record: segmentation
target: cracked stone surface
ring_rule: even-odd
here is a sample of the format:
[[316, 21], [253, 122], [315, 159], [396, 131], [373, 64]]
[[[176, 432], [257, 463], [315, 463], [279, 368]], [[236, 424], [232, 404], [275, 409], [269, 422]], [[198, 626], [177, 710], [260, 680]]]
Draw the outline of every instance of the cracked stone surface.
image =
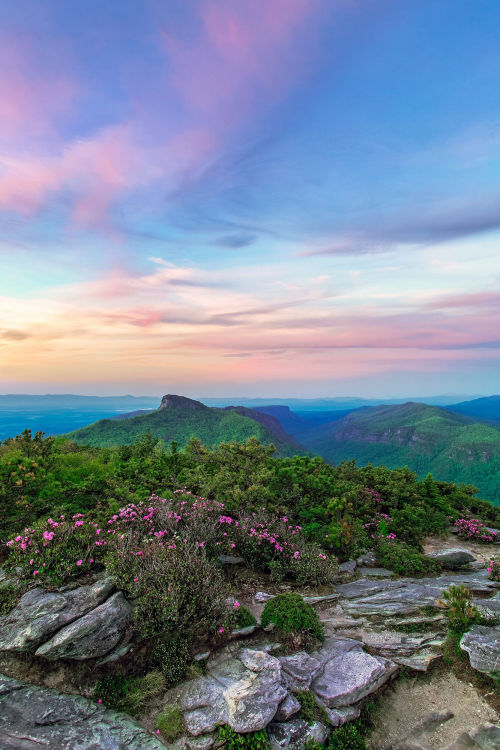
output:
[[498, 677], [500, 674], [500, 627], [491, 627], [479, 625], [475, 625], [471, 630], [464, 634], [460, 642], [460, 648], [468, 653], [472, 667], [477, 670], [493, 677]]
[[164, 750], [165, 746], [125, 716], [108, 710], [80, 696], [62, 695], [48, 689], [26, 684], [0, 675], [0, 750], [31, 750], [36, 747], [61, 750], [146, 750]]
[[22, 596], [17, 605], [12, 611], [0, 619], [0, 651], [33, 651], [62, 627], [85, 615], [103, 602], [113, 590], [115, 586], [110, 578], [98, 581], [90, 586], [82, 586], [66, 592], [48, 592], [40, 588], [32, 589]]

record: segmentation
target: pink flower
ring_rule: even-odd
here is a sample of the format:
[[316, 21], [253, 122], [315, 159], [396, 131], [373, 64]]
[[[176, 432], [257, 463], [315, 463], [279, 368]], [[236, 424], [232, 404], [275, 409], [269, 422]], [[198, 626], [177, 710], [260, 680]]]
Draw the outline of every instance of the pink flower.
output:
[[81, 566], [83, 561], [82, 560], [78, 560], [76, 563], [77, 566]]
[[34, 572], [33, 570], [33, 576], [36, 576], [39, 572], [39, 570], [35, 570]]
[[224, 632], [224, 628], [222, 627], [221, 627], [218, 632], [221, 634]]
[[237, 609], [240, 605], [238, 601], [235, 601], [233, 604], [234, 608]]

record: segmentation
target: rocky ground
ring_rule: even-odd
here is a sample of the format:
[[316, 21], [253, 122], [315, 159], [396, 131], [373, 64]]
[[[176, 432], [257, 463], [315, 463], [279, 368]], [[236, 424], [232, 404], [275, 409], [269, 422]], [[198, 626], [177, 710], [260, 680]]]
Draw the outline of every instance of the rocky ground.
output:
[[[461, 678], [441, 665], [447, 622], [439, 602], [443, 590], [454, 583], [464, 582], [474, 595], [474, 601], [493, 625], [474, 626], [462, 641], [473, 668], [486, 676], [500, 671], [500, 628], [495, 624], [500, 616], [500, 584], [489, 581], [483, 553], [476, 555], [472, 544], [460, 553], [454, 539], [438, 546], [433, 539], [427, 541], [427, 550], [455, 570], [425, 579], [395, 578], [368, 556], [344, 566], [344, 581], [328, 589], [302, 592], [316, 608], [325, 627], [326, 642], [312, 654], [302, 651], [285, 655], [271, 634], [252, 627], [233, 634], [233, 642], [217, 652], [198, 655], [205, 674], [173, 687], [155, 709], [176, 705], [182, 714], [187, 736], [175, 743], [177, 750], [206, 750], [217, 743], [217, 727], [228, 722], [238, 733], [268, 728], [273, 750], [303, 747], [308, 738], [323, 742], [331, 729], [359, 716], [367, 702], [375, 700], [377, 708], [369, 744], [372, 750], [490, 750], [500, 748], [498, 702], [488, 697], [488, 690], [471, 682], [466, 669]], [[85, 692], [85, 685], [92, 683], [95, 667], [137, 657], [127, 627], [130, 607], [109, 579], [66, 592], [29, 591], [10, 614], [0, 619], [0, 667], [8, 676], [0, 680], [0, 748], [77, 748], [81, 750], [162, 747], [161, 740], [144, 729], [153, 729], [146, 716], [142, 728], [129, 719], [79, 697], [54, 693], [46, 688], [56, 684], [64, 693]], [[266, 601], [286, 586], [263, 586], [265, 579], [243, 581], [238, 599], [259, 617]], [[324, 715], [311, 726], [297, 716], [301, 707], [295, 696], [299, 690], [311, 690]], [[39, 683], [40, 688], [14, 681], [8, 677]]]

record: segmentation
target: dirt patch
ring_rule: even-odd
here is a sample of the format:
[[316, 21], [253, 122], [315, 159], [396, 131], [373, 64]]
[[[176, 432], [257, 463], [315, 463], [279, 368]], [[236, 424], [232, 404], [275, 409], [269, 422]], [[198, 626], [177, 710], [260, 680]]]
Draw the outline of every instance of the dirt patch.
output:
[[374, 728], [367, 743], [370, 750], [386, 750], [409, 737], [413, 731], [432, 713], [448, 711], [453, 711], [453, 717], [435, 726], [427, 733], [418, 738], [422, 745], [433, 750], [440, 750], [452, 742], [463, 732], [469, 731], [479, 725], [490, 722], [497, 724], [500, 716], [485, 700], [472, 684], [459, 680], [452, 672], [436, 670], [426, 676], [407, 679], [401, 679], [394, 683], [394, 687], [379, 698], [374, 723]]

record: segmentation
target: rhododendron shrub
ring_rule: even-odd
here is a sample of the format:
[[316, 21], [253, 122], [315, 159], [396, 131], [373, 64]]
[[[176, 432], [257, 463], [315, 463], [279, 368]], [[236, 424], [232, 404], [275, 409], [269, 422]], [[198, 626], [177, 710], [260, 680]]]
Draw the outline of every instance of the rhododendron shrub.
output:
[[459, 537], [466, 539], [471, 539], [478, 542], [487, 544], [500, 542], [500, 535], [489, 529], [478, 519], [466, 519], [462, 518], [455, 521], [454, 525], [458, 532]]
[[102, 549], [105, 544], [101, 529], [98, 524], [88, 519], [81, 513], [69, 518], [62, 516], [56, 519], [49, 518], [45, 521], [37, 523], [33, 528], [26, 528], [22, 534], [7, 542], [9, 553], [6, 564], [9, 569], [19, 568], [19, 576], [27, 581], [37, 581], [35, 583], [60, 585], [80, 577], [99, 568], [102, 562]]
[[200, 635], [209, 634], [215, 635], [226, 630], [229, 615], [226, 600], [229, 592], [220, 570], [207, 556], [203, 549], [189, 542], [181, 542], [177, 544], [169, 539], [153, 537], [144, 541], [139, 550], [131, 537], [124, 535], [119, 537], [108, 548], [107, 568], [117, 578], [117, 585], [134, 603], [134, 619], [138, 632], [145, 638], [171, 633], [180, 633], [188, 640]]
[[487, 571], [489, 574], [489, 580], [500, 581], [500, 559], [497, 558], [490, 561]]

